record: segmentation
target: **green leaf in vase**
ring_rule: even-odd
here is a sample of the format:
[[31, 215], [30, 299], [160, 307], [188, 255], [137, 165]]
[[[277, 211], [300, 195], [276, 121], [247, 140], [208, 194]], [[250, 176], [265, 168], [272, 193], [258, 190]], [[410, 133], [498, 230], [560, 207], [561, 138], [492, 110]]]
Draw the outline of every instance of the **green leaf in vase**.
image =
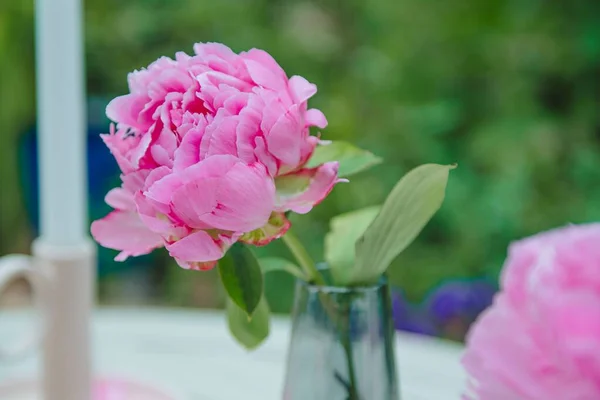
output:
[[372, 206], [366, 208], [335, 216], [330, 220], [330, 230], [325, 237], [325, 260], [330, 269], [334, 281], [336, 285], [343, 286], [347, 284], [353, 273], [353, 268], [355, 264], [355, 243], [373, 221], [379, 212], [382, 206]]
[[403, 250], [409, 246], [441, 206], [443, 202], [450, 170], [454, 169], [457, 165], [424, 164], [410, 171], [395, 186], [384, 203], [379, 214], [356, 243], [356, 264], [348, 276], [347, 285], [371, 284], [376, 282], [387, 269], [391, 263]]

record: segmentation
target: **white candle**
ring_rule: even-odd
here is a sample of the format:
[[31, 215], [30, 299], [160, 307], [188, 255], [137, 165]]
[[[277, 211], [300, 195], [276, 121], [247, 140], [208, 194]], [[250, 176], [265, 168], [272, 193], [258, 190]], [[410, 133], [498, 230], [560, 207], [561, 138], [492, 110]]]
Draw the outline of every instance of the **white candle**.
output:
[[41, 236], [47, 243], [61, 245], [76, 245], [85, 240], [88, 231], [87, 220], [85, 147], [86, 139], [84, 82], [82, 40], [82, 13], [80, 0], [36, 0], [36, 38], [38, 141], [39, 151]]
[[36, 0], [36, 51], [38, 130], [40, 189], [41, 237], [34, 243], [33, 250], [37, 266], [46, 279], [41, 298], [46, 325], [43, 347], [41, 396], [42, 400], [91, 400], [90, 313], [93, 303], [93, 285], [95, 269], [95, 248], [88, 236], [86, 181], [86, 149], [85, 98], [82, 41], [82, 19], [81, 0]]

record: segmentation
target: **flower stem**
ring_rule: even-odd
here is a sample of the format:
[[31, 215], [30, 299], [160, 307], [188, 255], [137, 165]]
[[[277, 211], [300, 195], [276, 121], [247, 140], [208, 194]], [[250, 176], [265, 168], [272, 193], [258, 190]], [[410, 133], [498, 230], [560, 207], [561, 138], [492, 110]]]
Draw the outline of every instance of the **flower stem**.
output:
[[341, 313], [337, 326], [340, 341], [345, 354], [348, 371], [348, 400], [360, 400], [359, 393], [358, 393], [353, 353], [350, 322], [350, 300], [347, 304], [345, 300], [341, 305], [339, 312]]
[[348, 390], [349, 400], [360, 400], [357, 390], [357, 386], [353, 355], [352, 344], [349, 337], [350, 335], [349, 329], [347, 332], [340, 332], [341, 336], [341, 343], [344, 350], [347, 362], [348, 369], [349, 383]]
[[284, 242], [292, 253], [310, 281], [318, 285], [325, 285], [325, 281], [319, 272], [314, 262], [306, 250], [295, 235], [290, 228], [283, 237]]

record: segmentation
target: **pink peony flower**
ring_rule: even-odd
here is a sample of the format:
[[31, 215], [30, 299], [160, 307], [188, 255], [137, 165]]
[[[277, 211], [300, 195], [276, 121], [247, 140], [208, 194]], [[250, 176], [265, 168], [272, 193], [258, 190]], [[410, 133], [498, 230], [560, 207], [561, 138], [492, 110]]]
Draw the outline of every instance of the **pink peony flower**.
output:
[[490, 308], [482, 315], [469, 334], [463, 363], [471, 377], [470, 393], [464, 398], [486, 400], [543, 400], [549, 399], [574, 400], [600, 399], [600, 223], [560, 228], [511, 244], [501, 278], [501, 289]]
[[[107, 106], [107, 116], [117, 123], [103, 139], [115, 157], [123, 173], [123, 186], [109, 193], [106, 201], [116, 209], [105, 218], [92, 224], [92, 235], [104, 246], [121, 250], [117, 259], [143, 254], [163, 245], [185, 268], [204, 268], [213, 265], [236, 240], [263, 245], [284, 234], [290, 225], [284, 214], [288, 211], [305, 213], [327, 196], [337, 182], [338, 162], [330, 162], [310, 169], [304, 167], [320, 141], [309, 133], [311, 127], [326, 128], [326, 117], [317, 109], [308, 109], [307, 102], [316, 92], [316, 86], [298, 75], [289, 78], [273, 58], [264, 51], [255, 49], [238, 54], [221, 44], [209, 43], [194, 45], [194, 55], [178, 53], [174, 59], [162, 57], [145, 69], [131, 73], [128, 78], [130, 93], [116, 98]], [[126, 183], [135, 177], [136, 184]]]

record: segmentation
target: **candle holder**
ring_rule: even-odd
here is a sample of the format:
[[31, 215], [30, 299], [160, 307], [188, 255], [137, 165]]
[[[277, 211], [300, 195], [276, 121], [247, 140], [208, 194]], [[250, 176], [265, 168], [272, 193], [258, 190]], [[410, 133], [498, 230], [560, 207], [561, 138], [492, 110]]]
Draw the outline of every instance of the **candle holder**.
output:
[[[91, 400], [175, 400], [177, 397], [143, 383], [130, 380], [110, 378], [101, 378], [93, 381], [92, 386], [92, 395]], [[39, 387], [36, 381], [16, 381], [6, 384], [0, 386], [0, 398], [4, 400], [42, 400], [39, 394]]]
[[[144, 383], [122, 378], [93, 378], [89, 378], [91, 367], [88, 342], [89, 334], [89, 322], [93, 276], [94, 245], [89, 244], [68, 251], [36, 241], [34, 245], [34, 257], [23, 255], [12, 255], [0, 257], [0, 295], [5, 286], [17, 278], [24, 277], [33, 287], [34, 304], [39, 311], [36, 327], [30, 330], [36, 333], [31, 336], [24, 335], [19, 343], [0, 349], [0, 362], [19, 358], [37, 346], [43, 343], [43, 372], [40, 380], [18, 380], [0, 384], [0, 399], [5, 400], [104, 400], [172, 400], [181, 398]], [[79, 298], [88, 299], [87, 303], [74, 304], [64, 295], [65, 291], [72, 291], [75, 286], [81, 292]]]

